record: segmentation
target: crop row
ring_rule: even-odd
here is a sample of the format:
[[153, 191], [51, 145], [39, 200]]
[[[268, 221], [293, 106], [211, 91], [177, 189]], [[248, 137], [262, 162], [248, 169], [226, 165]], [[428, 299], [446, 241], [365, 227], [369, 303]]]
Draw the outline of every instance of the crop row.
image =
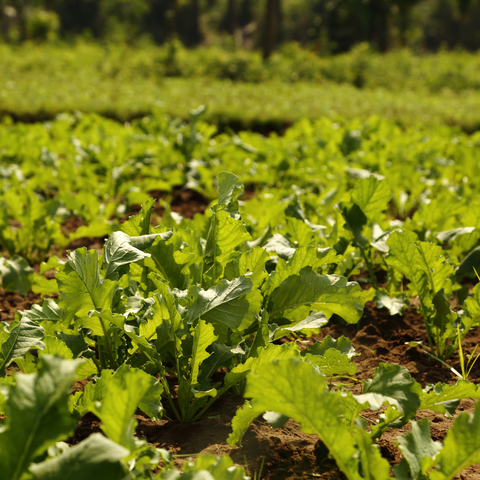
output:
[[[416, 412], [426, 409], [453, 416], [461, 398], [480, 398], [480, 392], [463, 371], [456, 383], [421, 387], [402, 366], [381, 364], [357, 395], [342, 384], [356, 374], [355, 352], [348, 338], [328, 338], [304, 348], [292, 341], [279, 345], [279, 338], [308, 338], [331, 321], [355, 324], [361, 320], [365, 303], [372, 300], [395, 316], [414, 303], [423, 317], [427, 342], [413, 345], [446, 364], [470, 330], [480, 325], [480, 289], [475, 283], [479, 246], [476, 182], [480, 149], [477, 138], [446, 128], [404, 131], [380, 119], [342, 125], [328, 120], [298, 123], [281, 137], [265, 138], [257, 134], [215, 135], [215, 128], [200, 121], [198, 109], [188, 125], [162, 117], [148, 117], [125, 127], [99, 117], [67, 116], [45, 125], [1, 127], [0, 148], [2, 159], [2, 280], [5, 288], [59, 295], [18, 313], [0, 332], [0, 413], [7, 415], [0, 435], [0, 464], [11, 480], [73, 478], [177, 478], [171, 455], [134, 436], [136, 408], [152, 419], [169, 418], [185, 424], [201, 418], [230, 389], [249, 399], [232, 420], [231, 446], [240, 443], [251, 422], [261, 414], [273, 426], [280, 426], [290, 417], [298, 421], [305, 432], [318, 435], [347, 479], [389, 479], [390, 467], [374, 444], [387, 430], [411, 423], [411, 431], [398, 438], [404, 461], [393, 469], [396, 478], [451, 479], [466, 467], [479, 461], [478, 413], [459, 415], [443, 444], [431, 440], [428, 420], [414, 421]], [[195, 463], [185, 463], [183, 478], [242, 479], [245, 473], [228, 459], [199, 456]], [[172, 210], [169, 200], [172, 188], [181, 184], [213, 200], [203, 214], [187, 218]], [[72, 448], [64, 442], [87, 412], [99, 417], [105, 437], [93, 435]], [[102, 250], [78, 248], [64, 256], [63, 248], [76, 238], [109, 236]], [[377, 411], [387, 404], [378, 424], [369, 429], [360, 415], [366, 409]], [[85, 224], [67, 237], [61, 228], [67, 218], [79, 218]], [[68, 395], [73, 380], [87, 380], [84, 390]], [[161, 211], [147, 192], [164, 192]], [[47, 280], [41, 273], [54, 270], [55, 280]], [[140, 203], [139, 214], [124, 219]], [[13, 364], [24, 374], [11, 374]]]

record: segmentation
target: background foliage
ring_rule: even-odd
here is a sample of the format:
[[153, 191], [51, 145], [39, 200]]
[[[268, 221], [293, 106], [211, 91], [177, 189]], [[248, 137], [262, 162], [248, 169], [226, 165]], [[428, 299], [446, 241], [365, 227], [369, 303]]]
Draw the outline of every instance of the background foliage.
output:
[[476, 0], [368, 0], [360, 2], [355, 0], [264, 0], [255, 2], [251, 0], [16, 0], [0, 0], [0, 37], [9, 42], [17, 42], [28, 39], [36, 41], [53, 40], [58, 37], [69, 39], [80, 36], [115, 41], [149, 40], [161, 44], [176, 37], [189, 46], [204, 44], [220, 44], [253, 48], [263, 47], [264, 56], [269, 56], [278, 43], [296, 41], [322, 54], [345, 52], [360, 42], [367, 42], [382, 52], [400, 46], [407, 46], [430, 51], [458, 47], [474, 51], [480, 47], [480, 33], [475, 23], [480, 15], [480, 2]]

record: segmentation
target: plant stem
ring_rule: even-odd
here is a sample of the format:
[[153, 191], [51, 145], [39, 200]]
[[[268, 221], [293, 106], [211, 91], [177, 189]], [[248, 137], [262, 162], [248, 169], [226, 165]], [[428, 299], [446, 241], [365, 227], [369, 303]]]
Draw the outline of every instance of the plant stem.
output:
[[449, 365], [441, 359], [433, 354], [433, 353], [428, 352], [426, 349], [422, 348], [422, 351], [433, 358], [434, 359], [438, 361], [445, 366], [453, 373], [458, 377], [458, 378], [463, 379], [462, 375], [455, 369]]
[[378, 283], [372, 267], [371, 263], [366, 254], [365, 249], [361, 246], [359, 246], [361, 254], [366, 264], [372, 284], [376, 291], [377, 289], [378, 291]]
[[226, 386], [218, 392], [216, 397], [212, 397], [207, 403], [203, 409], [193, 417], [192, 422], [193, 422], [199, 419], [211, 406], [216, 400], [235, 384], [231, 384], [227, 386]]
[[459, 356], [460, 366], [461, 364], [462, 375], [464, 379], [468, 379], [467, 378], [465, 371], [464, 357], [461, 342], [460, 331], [460, 327], [457, 323], [458, 344]]
[[99, 318], [102, 328], [103, 331], [108, 354], [110, 359], [110, 367], [114, 370], [116, 370], [116, 365], [114, 360], [113, 355], [108, 337], [108, 334], [103, 320], [100, 315], [98, 318]]
[[361, 408], [361, 406], [359, 403], [356, 407], [352, 416], [350, 427], [350, 434], [353, 435], [354, 424], [355, 420], [359, 413]]
[[101, 342], [99, 336], [96, 336], [96, 343], [99, 359], [100, 365], [100, 369], [103, 370], [106, 368], [104, 357], [103, 355]]
[[182, 422], [182, 419], [177, 410], [174, 404], [168, 384], [165, 377], [162, 375], [160, 375], [160, 380], [164, 389], [167, 394], [168, 399], [174, 413], [176, 417], [179, 422]]

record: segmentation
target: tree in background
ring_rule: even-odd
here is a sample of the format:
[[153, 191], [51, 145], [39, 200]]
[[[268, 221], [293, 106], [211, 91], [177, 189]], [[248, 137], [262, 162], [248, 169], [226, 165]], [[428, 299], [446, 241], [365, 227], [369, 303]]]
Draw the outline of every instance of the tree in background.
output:
[[264, 59], [268, 59], [281, 39], [282, 23], [282, 9], [281, 0], [266, 0], [266, 5], [264, 21], [263, 38], [262, 46], [263, 56]]
[[59, 35], [64, 39], [79, 37], [128, 42], [148, 38], [159, 44], [178, 39], [188, 46], [196, 46], [205, 43], [225, 43], [231, 36], [233, 45], [246, 46], [262, 50], [264, 58], [268, 58], [281, 42], [297, 42], [321, 54], [346, 52], [359, 43], [365, 42], [382, 53], [392, 48], [404, 46], [430, 50], [460, 46], [472, 50], [480, 49], [480, 30], [477, 25], [480, 14], [480, 0], [242, 0], [0, 0], [0, 40], [15, 42], [27, 40], [44, 41], [53, 40]]

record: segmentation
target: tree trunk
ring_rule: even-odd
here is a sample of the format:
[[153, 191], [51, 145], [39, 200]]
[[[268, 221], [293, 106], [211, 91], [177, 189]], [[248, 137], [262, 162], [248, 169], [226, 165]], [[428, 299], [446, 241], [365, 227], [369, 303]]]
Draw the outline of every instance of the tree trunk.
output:
[[268, 59], [273, 52], [280, 38], [282, 9], [281, 8], [281, 0], [267, 0], [266, 7], [264, 25], [263, 52], [263, 58]]
[[171, 7], [166, 13], [166, 17], [168, 28], [167, 26], [168, 34], [168, 38], [172, 38], [176, 36], [178, 32], [177, 20], [178, 16], [178, 0], [173, 0], [171, 3]]
[[191, 3], [192, 11], [191, 9], [192, 15], [192, 21], [191, 42], [195, 45], [199, 44], [202, 40], [202, 36], [200, 28], [200, 13], [199, 0], [192, 0], [192, 5]]
[[407, 34], [409, 23], [410, 13], [410, 9], [408, 6], [401, 4], [399, 11], [399, 32], [400, 42], [402, 47], [406, 47], [407, 43]]
[[14, 4], [17, 11], [17, 16], [19, 28], [20, 35], [20, 39], [23, 41], [27, 39], [26, 24], [26, 10], [28, 6], [27, 0], [17, 0]]
[[235, 0], [228, 0], [227, 10], [223, 19], [222, 24], [223, 29], [231, 35], [234, 35], [235, 31], [237, 27], [237, 20]]
[[370, 36], [370, 41], [376, 44], [379, 51], [386, 52], [389, 44], [389, 28], [388, 24], [389, 18], [389, 6], [386, 0], [371, 0], [370, 4], [371, 16], [369, 38]]
[[252, 12], [252, 0], [243, 0], [241, 5], [240, 14], [239, 12], [238, 22], [241, 27], [244, 27], [252, 22], [254, 19]]

